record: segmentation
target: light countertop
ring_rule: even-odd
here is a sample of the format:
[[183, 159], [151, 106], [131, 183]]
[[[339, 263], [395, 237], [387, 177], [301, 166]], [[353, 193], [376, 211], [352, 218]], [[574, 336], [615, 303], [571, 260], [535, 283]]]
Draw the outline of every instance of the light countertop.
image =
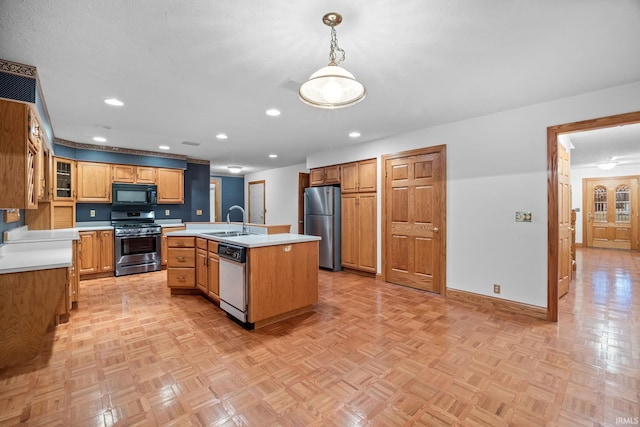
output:
[[68, 267], [72, 265], [72, 239], [66, 240], [32, 241], [15, 242], [11, 244], [6, 244], [0, 247], [0, 274]]
[[72, 241], [80, 239], [76, 228], [49, 230], [28, 230], [27, 226], [22, 226], [5, 232], [5, 238], [4, 245], [0, 246], [0, 274], [67, 267], [72, 266]]
[[303, 235], [291, 233], [271, 234], [266, 234], [266, 229], [250, 228], [249, 230], [252, 234], [241, 236], [229, 237], [213, 236], [207, 233], [212, 233], [224, 231], [240, 231], [242, 226], [230, 226], [222, 225], [205, 227], [204, 225], [194, 227], [188, 223], [186, 230], [176, 231], [167, 233], [166, 236], [175, 236], [198, 237], [236, 245], [248, 248], [300, 243], [322, 240], [317, 236]]

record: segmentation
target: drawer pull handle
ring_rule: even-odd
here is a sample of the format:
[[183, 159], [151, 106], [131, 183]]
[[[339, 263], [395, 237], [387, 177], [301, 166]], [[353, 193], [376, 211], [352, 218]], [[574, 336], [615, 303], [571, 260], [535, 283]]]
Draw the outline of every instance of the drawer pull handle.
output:
[[187, 276], [177, 276], [177, 279], [180, 280], [184, 281], [186, 277]]
[[178, 262], [185, 262], [185, 257], [181, 256], [178, 256], [177, 259]]

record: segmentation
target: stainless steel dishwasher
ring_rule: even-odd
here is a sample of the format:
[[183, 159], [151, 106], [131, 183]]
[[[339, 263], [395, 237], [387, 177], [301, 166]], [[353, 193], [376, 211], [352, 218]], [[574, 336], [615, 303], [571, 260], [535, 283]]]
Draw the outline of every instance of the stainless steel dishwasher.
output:
[[247, 252], [246, 248], [226, 243], [219, 243], [218, 247], [219, 263], [219, 286], [220, 308], [238, 320], [243, 323], [247, 323], [247, 315], [248, 311], [247, 300]]

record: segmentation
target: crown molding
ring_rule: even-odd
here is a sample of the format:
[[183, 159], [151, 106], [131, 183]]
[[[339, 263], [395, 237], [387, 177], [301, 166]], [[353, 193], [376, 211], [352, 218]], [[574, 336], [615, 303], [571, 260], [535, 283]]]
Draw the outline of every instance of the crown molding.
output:
[[2, 59], [0, 59], [0, 71], [9, 73], [25, 77], [29, 77], [37, 80], [37, 71], [36, 67], [24, 64], [14, 62]]
[[115, 147], [82, 143], [66, 140], [59, 138], [54, 138], [54, 143], [60, 145], [72, 148], [79, 149], [98, 151], [126, 154], [144, 156], [149, 156], [167, 158], [182, 160], [187, 161], [187, 157], [183, 155], [174, 154], [132, 149], [119, 147]]

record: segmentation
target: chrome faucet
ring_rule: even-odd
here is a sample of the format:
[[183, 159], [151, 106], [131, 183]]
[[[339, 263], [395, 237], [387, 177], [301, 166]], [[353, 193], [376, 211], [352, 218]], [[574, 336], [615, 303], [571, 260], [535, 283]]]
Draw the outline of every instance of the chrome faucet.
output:
[[237, 205], [234, 205], [229, 208], [226, 219], [227, 220], [227, 224], [230, 224], [230, 219], [229, 215], [232, 210], [240, 210], [242, 213], [242, 219], [243, 217], [242, 224], [242, 232], [245, 233], [247, 232], [246, 220], [245, 216], [245, 211], [241, 206]]

